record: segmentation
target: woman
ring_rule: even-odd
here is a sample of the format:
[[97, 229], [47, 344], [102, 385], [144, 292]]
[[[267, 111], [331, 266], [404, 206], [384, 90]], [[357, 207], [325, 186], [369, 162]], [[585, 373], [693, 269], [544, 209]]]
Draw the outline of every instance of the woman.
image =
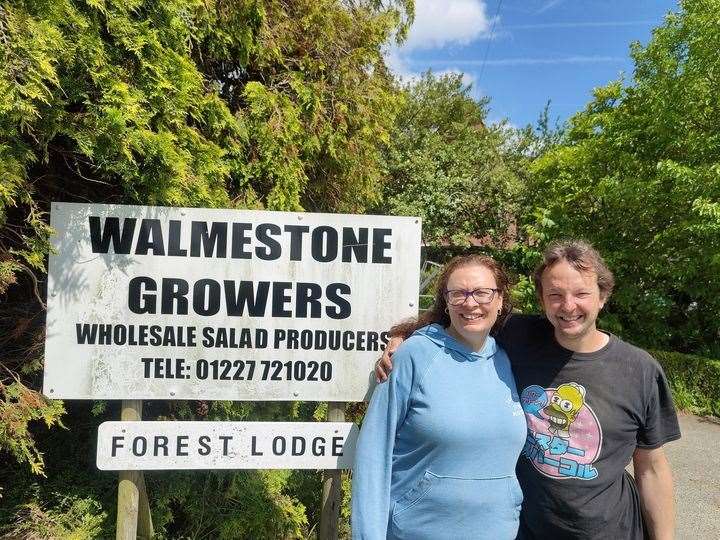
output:
[[508, 277], [498, 263], [489, 257], [474, 255], [456, 258], [449, 262], [440, 276], [434, 306], [420, 318], [425, 325], [413, 334], [395, 353], [396, 363], [388, 384], [379, 385], [373, 394], [358, 442], [353, 481], [352, 527], [355, 539], [407, 538], [412, 540], [451, 538], [511, 539], [516, 535], [522, 495], [514, 471], [516, 462], [525, 442], [526, 424], [507, 356], [490, 334], [510, 311]]

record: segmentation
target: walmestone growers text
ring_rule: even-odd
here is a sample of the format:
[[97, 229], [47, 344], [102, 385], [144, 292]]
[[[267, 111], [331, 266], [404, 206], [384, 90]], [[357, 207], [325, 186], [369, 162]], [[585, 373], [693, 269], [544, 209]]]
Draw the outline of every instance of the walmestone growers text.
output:
[[[343, 227], [339, 230], [331, 226], [283, 225], [260, 223], [190, 221], [189, 240], [180, 220], [168, 220], [164, 227], [160, 219], [142, 218], [128, 218], [108, 217], [102, 222], [99, 216], [88, 216], [92, 253], [160, 256], [246, 259], [279, 260], [285, 253], [290, 261], [302, 261], [304, 242], [309, 242], [309, 254], [316, 263], [340, 262], [347, 263], [391, 264], [393, 258], [387, 254], [392, 230], [387, 228]], [[190, 285], [185, 279], [165, 276], [159, 281], [148, 276], [136, 276], [131, 279], [128, 288], [128, 308], [135, 314], [168, 314], [187, 315], [191, 309], [197, 315], [212, 316], [220, 312], [223, 305], [226, 316], [316, 318], [344, 319], [351, 316], [350, 285], [342, 283], [330, 283], [323, 287], [317, 283], [278, 281], [245, 281], [201, 279]]]

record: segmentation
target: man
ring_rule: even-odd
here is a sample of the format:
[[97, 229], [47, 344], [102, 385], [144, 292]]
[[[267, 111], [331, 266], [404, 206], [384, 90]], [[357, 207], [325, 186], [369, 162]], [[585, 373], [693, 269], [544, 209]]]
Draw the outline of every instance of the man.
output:
[[[526, 445], [517, 466], [517, 473], [524, 496], [518, 539], [672, 539], [674, 534], [673, 476], [661, 445], [680, 437], [677, 419], [664, 373], [659, 365], [648, 353], [596, 328], [597, 316], [610, 296], [614, 285], [613, 276], [596, 250], [583, 241], [566, 241], [550, 245], [534, 275], [534, 283], [546, 317], [512, 315], [497, 338], [510, 357], [528, 426]], [[382, 380], [391, 367], [390, 354], [401, 340], [393, 339], [375, 371]], [[635, 480], [624, 471], [631, 458], [633, 463]]]

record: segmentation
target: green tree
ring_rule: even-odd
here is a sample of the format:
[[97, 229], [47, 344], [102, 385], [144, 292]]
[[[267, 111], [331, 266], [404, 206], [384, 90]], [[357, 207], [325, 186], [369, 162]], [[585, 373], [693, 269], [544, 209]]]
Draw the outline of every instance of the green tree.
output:
[[[56, 425], [63, 416], [63, 403], [46, 401], [39, 393], [42, 360], [45, 266], [52, 232], [47, 219], [51, 200], [288, 210], [361, 211], [378, 200], [382, 175], [379, 144], [389, 139], [400, 96], [383, 62], [382, 47], [393, 39], [402, 39], [413, 16], [413, 0], [303, 0], [292, 2], [273, 0], [7, 0], [0, 4], [0, 328], [0, 445], [4, 458], [30, 464], [33, 473], [48, 474], [48, 480], [29, 490], [33, 480], [19, 471], [12, 483], [14, 503], [33, 499], [38, 516], [52, 516], [48, 504], [66, 508], [94, 508], [87, 496], [100, 501], [107, 492], [89, 479], [63, 485], [89, 486], [81, 498], [53, 504], [48, 490], [61, 485], [62, 463], [48, 461], [58, 430], [45, 431], [32, 422]], [[223, 477], [223, 488], [210, 490], [206, 504], [225, 509], [228, 500], [255, 497], [268, 529], [241, 532], [246, 537], [296, 536], [310, 527], [298, 494], [286, 491], [287, 480], [280, 472]], [[210, 408], [178, 403], [152, 411], [155, 417], [285, 418], [314, 412], [292, 405], [214, 404]], [[212, 473], [166, 486], [168, 496], [155, 492], [166, 514], [157, 517], [160, 524], [180, 523], [181, 501], [219, 479]], [[215, 534], [227, 524], [219, 511], [203, 521], [205, 529], [192, 531], [196, 537]], [[74, 408], [65, 418], [71, 438], [89, 436], [72, 421], [83, 414]], [[182, 536], [191, 531], [176, 524], [172, 534]], [[190, 505], [185, 512], [200, 511]]]
[[534, 161], [531, 168], [535, 198], [533, 208], [554, 223], [553, 236], [582, 236], [594, 242], [607, 257], [618, 277], [618, 287], [604, 322], [642, 345], [714, 356], [720, 354], [718, 346], [720, 302], [720, 105], [718, 98], [720, 63], [720, 27], [717, 23], [719, 0], [683, 0], [678, 14], [669, 14], [645, 47], [635, 42], [630, 48], [635, 64], [634, 78], [629, 85], [620, 80], [594, 91], [594, 99], [570, 120], [563, 142]]
[[398, 113], [390, 144], [386, 145], [385, 160], [388, 176], [381, 211], [402, 215], [418, 215], [422, 217], [424, 242], [433, 245], [448, 243], [468, 247], [472, 238], [480, 239], [490, 246], [500, 247], [512, 237], [522, 183], [516, 173], [504, 162], [504, 146], [508, 132], [503, 126], [487, 126], [487, 99], [475, 100], [470, 94], [471, 88], [463, 84], [460, 73], [437, 76], [429, 72], [404, 87], [405, 102]]

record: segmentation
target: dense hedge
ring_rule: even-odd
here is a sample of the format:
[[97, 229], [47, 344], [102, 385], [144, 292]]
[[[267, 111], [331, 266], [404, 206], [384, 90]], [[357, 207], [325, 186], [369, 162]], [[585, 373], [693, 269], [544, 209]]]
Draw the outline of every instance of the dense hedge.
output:
[[711, 359], [674, 352], [662, 351], [651, 351], [652, 355], [660, 362], [666, 374], [673, 392], [676, 407], [698, 414], [720, 416], [720, 360]]

